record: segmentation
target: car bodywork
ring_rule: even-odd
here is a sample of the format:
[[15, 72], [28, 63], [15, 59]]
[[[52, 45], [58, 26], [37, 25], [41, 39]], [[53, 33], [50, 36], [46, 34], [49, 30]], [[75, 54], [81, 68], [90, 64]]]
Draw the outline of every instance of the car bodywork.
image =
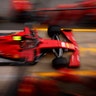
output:
[[[62, 48], [64, 52], [65, 49], [70, 50], [73, 52], [73, 53], [70, 58], [70, 60], [68, 66], [71, 67], [78, 67], [80, 64], [79, 55], [79, 51], [77, 43], [73, 36], [72, 30], [60, 30], [61, 34], [68, 39], [68, 41], [56, 40], [51, 38], [49, 39], [45, 39], [38, 36], [38, 32], [35, 30], [31, 30], [27, 27], [25, 27], [23, 31], [14, 33], [7, 33], [9, 34], [5, 33], [6, 34], [2, 33], [0, 35], [1, 35], [0, 38], [0, 56], [3, 58], [8, 59], [14, 61], [13, 64], [14, 65], [15, 61], [18, 66], [18, 64], [21, 65], [23, 64], [28, 65], [32, 65], [38, 62], [40, 58], [44, 56], [44, 55], [50, 51], [47, 50], [49, 50], [54, 53], [53, 49], [56, 49], [57, 50], [61, 48]], [[60, 55], [56, 56], [59, 57], [59, 56]]]

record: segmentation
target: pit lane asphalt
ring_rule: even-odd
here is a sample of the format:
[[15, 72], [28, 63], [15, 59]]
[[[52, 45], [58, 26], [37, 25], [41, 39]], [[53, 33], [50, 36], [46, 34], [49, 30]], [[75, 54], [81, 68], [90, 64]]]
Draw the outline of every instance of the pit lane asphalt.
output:
[[[25, 75], [29, 75], [33, 73], [31, 72], [40, 72], [49, 71], [47, 72], [52, 71], [57, 71], [55, 70], [51, 67], [51, 62], [53, 58], [54, 58], [52, 54], [49, 54], [47, 55], [43, 58], [41, 59], [39, 63], [33, 66], [27, 66], [23, 67], [23, 66], [21, 67], [17, 66], [11, 67], [13, 66], [0, 66], [0, 96], [4, 96], [4, 95], [9, 88], [14, 82], [17, 78], [21, 78], [21, 76]], [[73, 32], [76, 40], [77, 40], [78, 45], [79, 43], [80, 53], [80, 57], [81, 65], [79, 69], [74, 69], [77, 70], [96, 70], [96, 32]], [[44, 31], [43, 34], [41, 30], [39, 33], [40, 36], [45, 38], [47, 35], [46, 31], [45, 33]], [[13, 31], [9, 30], [8, 29], [8, 33], [9, 31], [11, 32]]]

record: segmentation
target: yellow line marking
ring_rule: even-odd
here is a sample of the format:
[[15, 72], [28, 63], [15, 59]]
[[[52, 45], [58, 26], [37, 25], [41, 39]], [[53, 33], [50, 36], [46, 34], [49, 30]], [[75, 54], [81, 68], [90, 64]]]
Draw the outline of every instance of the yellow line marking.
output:
[[88, 51], [92, 52], [96, 52], [96, 48], [85, 48], [81, 47], [79, 48], [81, 52]]
[[79, 71], [74, 71], [70, 74], [74, 75], [87, 76], [96, 76], [96, 71], [92, 71], [83, 70]]
[[[96, 29], [76, 29], [72, 28], [73, 32], [96, 32]], [[47, 31], [47, 28], [35, 28], [39, 31]], [[66, 27], [65, 29], [67, 29]], [[68, 29], [69, 29], [69, 28], [68, 27]], [[70, 27], [70, 29], [71, 29], [71, 28]]]
[[75, 32], [96, 32], [96, 29], [72, 29], [74, 33]]
[[42, 76], [48, 76], [48, 77], [52, 76], [56, 77], [57, 76], [62, 76], [64, 74], [57, 72], [37, 72], [39, 73], [35, 73], [35, 75]]
[[68, 69], [66, 72], [66, 69], [61, 72], [40, 72], [32, 73], [38, 76], [40, 76], [45, 77], [43, 76], [51, 77], [49, 76], [53, 77], [64, 76], [66, 76], [66, 74], [74, 75], [85, 76], [96, 76], [96, 71], [90, 70], [91, 71], [87, 70], [79, 70], [81, 71], [75, 70], [77, 71], [70, 69], [72, 70]]

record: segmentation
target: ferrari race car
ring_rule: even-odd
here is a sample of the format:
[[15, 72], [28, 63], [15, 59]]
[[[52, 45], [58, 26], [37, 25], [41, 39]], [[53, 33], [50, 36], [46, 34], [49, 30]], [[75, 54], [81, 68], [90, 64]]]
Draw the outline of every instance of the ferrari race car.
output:
[[[47, 32], [50, 39], [44, 39], [39, 36], [37, 31], [34, 29], [30, 29], [29, 27], [25, 27], [23, 31], [15, 33], [1, 33], [0, 36], [0, 56], [3, 60], [4, 59], [2, 63], [0, 59], [0, 63], [3, 64], [4, 64], [5, 59], [10, 61], [5, 62], [8, 63], [10, 65], [33, 65], [37, 63], [46, 53], [50, 52], [54, 54], [55, 55], [55, 59], [53, 59], [52, 64], [53, 68], [70, 67], [79, 67], [80, 63], [79, 58], [79, 52], [77, 43], [74, 38], [72, 32], [72, 30], [66, 29], [62, 29], [60, 26], [56, 25], [52, 25], [48, 27], [48, 32]], [[72, 52], [72, 56], [71, 54], [69, 61], [63, 56], [64, 52], [67, 52], [70, 51]], [[61, 40], [61, 36], [62, 34], [63, 38], [66, 38], [66, 40]]]

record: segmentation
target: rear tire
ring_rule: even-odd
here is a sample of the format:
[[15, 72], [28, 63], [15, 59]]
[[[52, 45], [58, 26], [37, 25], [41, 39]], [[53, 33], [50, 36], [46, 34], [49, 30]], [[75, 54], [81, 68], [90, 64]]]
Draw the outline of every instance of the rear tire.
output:
[[68, 65], [67, 59], [63, 57], [55, 57], [57, 58], [53, 59], [52, 63], [52, 67], [56, 69], [67, 67]]
[[57, 25], [52, 25], [48, 27], [48, 36], [52, 38], [54, 35], [60, 35], [61, 27]]

